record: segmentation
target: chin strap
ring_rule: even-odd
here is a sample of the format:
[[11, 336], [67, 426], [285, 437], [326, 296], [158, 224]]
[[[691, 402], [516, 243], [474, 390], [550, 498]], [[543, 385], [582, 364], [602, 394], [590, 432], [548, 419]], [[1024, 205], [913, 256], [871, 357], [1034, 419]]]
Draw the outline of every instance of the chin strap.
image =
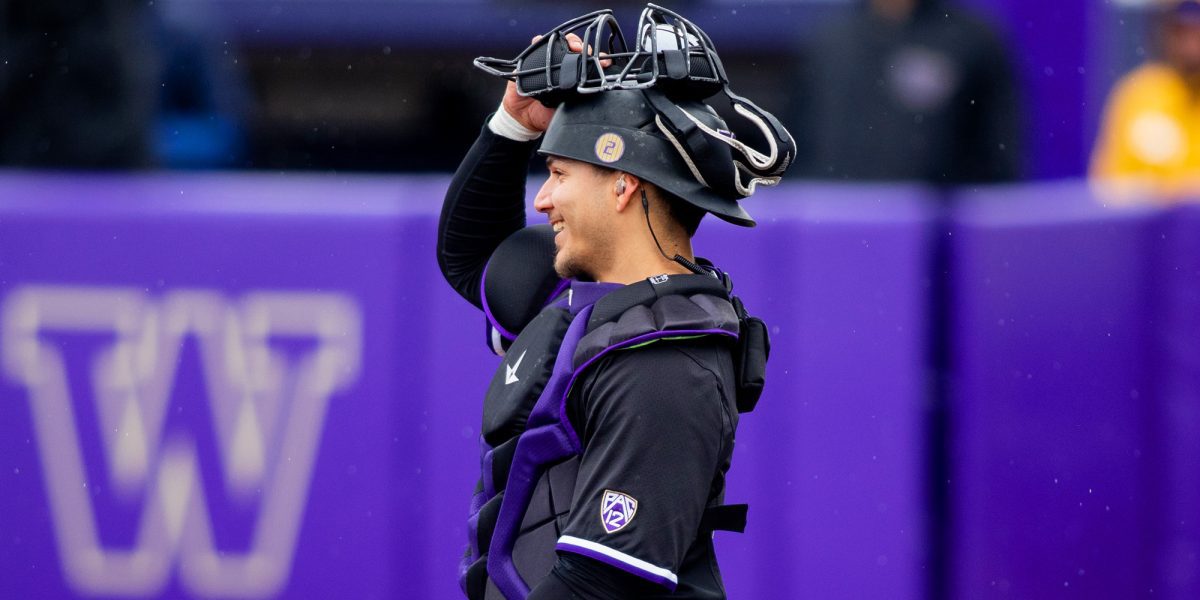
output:
[[677, 253], [673, 258], [669, 257], [663, 249], [652, 227], [649, 212], [649, 205], [644, 186], [641, 190], [641, 202], [645, 215], [648, 228], [657, 247], [664, 258], [677, 263], [695, 274], [708, 275], [714, 275], [708, 271]]

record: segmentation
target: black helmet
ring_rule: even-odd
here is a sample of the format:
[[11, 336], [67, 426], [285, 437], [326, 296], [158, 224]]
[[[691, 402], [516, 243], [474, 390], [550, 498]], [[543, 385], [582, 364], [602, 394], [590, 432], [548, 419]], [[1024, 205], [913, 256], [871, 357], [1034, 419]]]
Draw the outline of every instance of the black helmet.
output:
[[[512, 61], [480, 57], [475, 64], [487, 72], [516, 81], [519, 93], [536, 98], [548, 106], [560, 105], [546, 133], [541, 152], [626, 171], [652, 183], [675, 196], [738, 226], [754, 226], [754, 221], [737, 203], [752, 194], [757, 184], [776, 185], [795, 155], [795, 141], [774, 116], [734, 93], [709, 36], [688, 20], [660, 6], [648, 4], [638, 25], [638, 44], [629, 52], [611, 10], [599, 11], [575, 18], [546, 33]], [[723, 90], [735, 114], [753, 123], [768, 144], [764, 152], [737, 140], [724, 121], [703, 100]], [[589, 53], [571, 52], [567, 43], [567, 34], [580, 29]]]
[[[671, 100], [655, 89], [641, 90], [615, 90], [573, 97], [559, 106], [547, 130], [539, 152], [545, 155], [559, 156], [630, 173], [653, 184], [676, 197], [736, 225], [755, 226], [755, 221], [737, 201], [752, 194], [757, 184], [770, 185], [777, 183], [791, 156], [781, 157], [767, 126], [759, 120], [776, 157], [765, 156], [736, 141], [721, 117], [709, 105], [693, 100]], [[754, 154], [772, 166], [776, 173], [768, 175], [742, 161], [755, 161], [746, 152]]]

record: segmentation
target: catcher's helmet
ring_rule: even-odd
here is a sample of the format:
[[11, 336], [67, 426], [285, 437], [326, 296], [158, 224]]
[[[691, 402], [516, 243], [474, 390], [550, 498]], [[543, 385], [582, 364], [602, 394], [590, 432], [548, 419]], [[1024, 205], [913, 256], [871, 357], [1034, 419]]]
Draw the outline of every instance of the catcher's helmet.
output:
[[[546, 33], [513, 60], [480, 57], [474, 64], [488, 72], [517, 82], [518, 92], [559, 108], [546, 133], [541, 152], [623, 170], [649, 181], [667, 192], [732, 223], [753, 227], [754, 221], [736, 202], [752, 194], [757, 184], [776, 185], [796, 153], [793, 137], [774, 116], [734, 92], [710, 38], [692, 22], [662, 7], [648, 3], [639, 22], [636, 47], [630, 52], [610, 10], [599, 11], [578, 17]], [[754, 125], [765, 140], [765, 149], [755, 149], [737, 139], [722, 119], [703, 100], [723, 90], [734, 112]], [[569, 49], [567, 35], [581, 29], [584, 51], [575, 53]]]
[[[655, 185], [671, 195], [737, 225], [753, 226], [756, 222], [736, 201], [753, 193], [756, 184], [772, 185], [779, 181], [779, 175], [766, 175], [745, 163], [744, 145], [734, 140], [725, 123], [710, 106], [697, 101], [674, 101], [652, 89], [648, 90], [616, 90], [573, 98], [560, 105], [547, 130], [539, 152], [627, 172]], [[775, 163], [780, 174], [788, 161], [777, 156], [769, 161]]]

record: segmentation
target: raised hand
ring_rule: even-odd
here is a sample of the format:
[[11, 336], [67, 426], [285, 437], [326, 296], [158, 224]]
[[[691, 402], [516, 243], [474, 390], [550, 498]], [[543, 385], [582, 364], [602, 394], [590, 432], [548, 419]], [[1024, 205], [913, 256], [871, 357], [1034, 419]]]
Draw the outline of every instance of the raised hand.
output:
[[[555, 109], [547, 107], [534, 98], [522, 96], [518, 93], [515, 82], [509, 81], [502, 102], [503, 108], [522, 125], [528, 129], [539, 132], [545, 132], [553, 116]], [[566, 37], [570, 51], [579, 53], [583, 52], [584, 44], [581, 38], [573, 33], [568, 33]], [[606, 66], [612, 61], [602, 60], [601, 65]], [[537, 42], [542, 36], [532, 38], [531, 43]], [[604, 56], [603, 51], [599, 56]]]

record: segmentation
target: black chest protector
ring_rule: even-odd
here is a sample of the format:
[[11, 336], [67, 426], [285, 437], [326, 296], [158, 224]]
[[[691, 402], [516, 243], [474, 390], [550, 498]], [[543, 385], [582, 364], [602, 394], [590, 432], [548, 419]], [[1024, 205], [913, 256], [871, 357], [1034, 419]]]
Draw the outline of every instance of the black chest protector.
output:
[[[739, 412], [751, 410], [760, 392], [768, 347], [763, 322], [747, 316], [736, 298], [730, 298], [727, 278], [703, 275], [661, 276], [627, 286], [570, 281], [514, 338], [490, 384], [485, 401], [481, 442], [481, 481], [472, 500], [468, 525], [469, 547], [458, 572], [461, 587], [471, 600], [525, 599], [529, 592], [528, 582], [538, 582], [551, 571], [556, 559], [554, 547], [569, 514], [583, 445], [567, 415], [567, 399], [574, 382], [605, 354], [675, 337], [720, 336], [736, 344], [735, 365]], [[708, 529], [740, 529], [737, 523], [709, 523]]]

